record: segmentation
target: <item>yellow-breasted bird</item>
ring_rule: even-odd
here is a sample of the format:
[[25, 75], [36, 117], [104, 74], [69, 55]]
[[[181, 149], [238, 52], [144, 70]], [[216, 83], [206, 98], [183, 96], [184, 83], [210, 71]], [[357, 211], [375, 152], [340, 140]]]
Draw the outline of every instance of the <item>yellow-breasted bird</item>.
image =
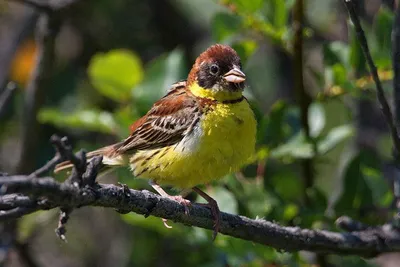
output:
[[[135, 176], [149, 179], [152, 186], [159, 194], [184, 204], [186, 209], [190, 202], [181, 196], [169, 196], [159, 185], [169, 185], [183, 189], [191, 189], [199, 194], [207, 201], [215, 219], [214, 238], [219, 228], [219, 209], [215, 200], [201, 190], [197, 186], [222, 177], [227, 174], [238, 170], [254, 153], [256, 134], [256, 122], [252, 111], [246, 99], [242, 93], [245, 86], [245, 75], [242, 71], [240, 59], [235, 50], [225, 45], [217, 44], [210, 47], [197, 58], [186, 80], [174, 84], [165, 96], [155, 103], [146, 115], [135, 122], [131, 127], [131, 134], [123, 141], [97, 150], [87, 154], [88, 159], [98, 155], [103, 155], [103, 164], [108, 167], [125, 165], [130, 167]], [[56, 172], [73, 166], [68, 162], [63, 162], [56, 167]]]

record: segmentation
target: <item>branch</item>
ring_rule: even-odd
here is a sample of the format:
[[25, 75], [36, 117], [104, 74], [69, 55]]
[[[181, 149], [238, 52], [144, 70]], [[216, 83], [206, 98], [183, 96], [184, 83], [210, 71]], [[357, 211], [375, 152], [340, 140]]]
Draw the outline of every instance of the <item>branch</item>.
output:
[[72, 5], [79, 1], [80, 0], [70, 0], [52, 1], [50, 0], [46, 1], [26, 0], [7, 0], [10, 1], [17, 2], [33, 8], [39, 11], [40, 12], [49, 14], [68, 8]]
[[[399, 124], [400, 116], [400, 6], [395, 9], [395, 19], [393, 23], [392, 32], [392, 62], [394, 75], [393, 82], [393, 101], [395, 112], [395, 121], [397, 122], [396, 126], [400, 125]], [[393, 191], [395, 198], [395, 205], [397, 209], [397, 213], [394, 218], [394, 222], [398, 228], [400, 225], [400, 166], [400, 162], [396, 159], [395, 166], [395, 173], [393, 181]], [[396, 153], [395, 158], [400, 156]]]
[[[118, 210], [131, 211], [146, 216], [150, 215], [175, 221], [189, 226], [193, 226], [213, 230], [213, 223], [211, 211], [206, 207], [195, 204], [191, 207], [189, 215], [185, 215], [185, 210], [183, 206], [176, 202], [147, 191], [141, 191], [129, 189], [109, 184], [97, 184], [90, 186], [78, 187], [72, 184], [58, 182], [51, 177], [39, 178], [30, 178], [26, 176], [9, 176], [0, 178], [0, 185], [6, 194], [17, 194], [29, 195], [34, 207], [31, 207], [31, 212], [61, 207], [72, 209], [85, 206], [96, 206], [113, 208]], [[389, 225], [348, 233], [339, 233], [317, 230], [302, 229], [298, 227], [285, 227], [260, 219], [255, 220], [222, 212], [220, 232], [223, 234], [270, 246], [280, 250], [293, 251], [305, 250], [322, 253], [349, 254], [369, 257], [386, 252], [400, 251], [400, 233]], [[10, 218], [0, 213], [0, 222]], [[0, 205], [4, 201], [0, 199]]]
[[11, 101], [15, 91], [17, 89], [17, 85], [13, 82], [9, 82], [4, 90], [1, 92], [0, 97], [0, 119], [1, 119], [8, 105]]
[[55, 14], [50, 14], [42, 13], [37, 24], [37, 35], [36, 35], [38, 51], [35, 67], [30, 80], [27, 86], [24, 101], [23, 117], [21, 131], [21, 141], [20, 141], [22, 149], [17, 169], [17, 173], [26, 173], [32, 170], [34, 166], [34, 162], [31, 158], [35, 153], [37, 146], [40, 128], [37, 119], [37, 115], [39, 108], [43, 105], [45, 98], [45, 92], [46, 88], [49, 84], [49, 80], [53, 72], [55, 59], [55, 39], [61, 23], [59, 16]]
[[394, 119], [387, 100], [380, 80], [378, 74], [377, 69], [371, 56], [367, 41], [359, 19], [352, 0], [343, 0], [345, 4], [349, 14], [351, 20], [354, 25], [357, 36], [359, 42], [368, 65], [377, 90], [377, 97], [380, 104], [380, 108], [385, 118], [390, 130], [393, 143], [394, 143], [394, 152], [396, 161], [400, 163], [400, 139], [398, 134], [398, 130], [394, 122]]
[[41, 12], [47, 13], [51, 13], [53, 10], [51, 6], [47, 3], [42, 1], [28, 0], [10, 0], [8, 1], [12, 1], [24, 4], [25, 5], [36, 9]]
[[[301, 124], [307, 141], [313, 144], [314, 143], [310, 134], [310, 128], [308, 119], [309, 107], [311, 103], [311, 99], [306, 90], [304, 84], [304, 63], [303, 42], [304, 8], [304, 0], [297, 0], [294, 6], [293, 13], [293, 23], [294, 37], [293, 41], [294, 69], [294, 82], [297, 99], [300, 109]], [[309, 199], [307, 193], [308, 189], [313, 186], [314, 180], [313, 159], [306, 159], [302, 161], [302, 165], [304, 189], [304, 202], [307, 206], [309, 203]]]
[[392, 62], [394, 75], [393, 82], [393, 94], [394, 98], [395, 118], [398, 123], [400, 119], [400, 5], [396, 10], [395, 19], [393, 23], [392, 32]]

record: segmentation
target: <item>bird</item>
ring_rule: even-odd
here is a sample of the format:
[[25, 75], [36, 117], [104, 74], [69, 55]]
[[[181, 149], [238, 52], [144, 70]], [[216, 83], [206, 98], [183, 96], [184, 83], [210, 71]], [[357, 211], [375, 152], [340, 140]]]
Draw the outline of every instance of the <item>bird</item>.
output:
[[[186, 215], [191, 202], [184, 198], [184, 194], [170, 195], [161, 187], [165, 185], [180, 189], [184, 192], [194, 191], [206, 200], [214, 218], [214, 227], [213, 238], [218, 234], [220, 223], [220, 212], [217, 202], [210, 196], [198, 187], [221, 178], [228, 174], [239, 170], [243, 165], [247, 164], [255, 152], [256, 134], [257, 125], [254, 114], [247, 99], [242, 95], [245, 88], [246, 76], [242, 70], [241, 60], [236, 51], [228, 45], [216, 44], [211, 46], [197, 57], [188, 75], [186, 80], [180, 81], [171, 86], [164, 97], [157, 101], [146, 114], [131, 125], [129, 136], [120, 142], [98, 149], [87, 154], [88, 161], [96, 156], [103, 156], [102, 163], [106, 168], [122, 166], [129, 166], [135, 177], [148, 179], [150, 184], [160, 195], [171, 199], [184, 205]], [[55, 167], [56, 172], [74, 167], [70, 162], [62, 162]]]

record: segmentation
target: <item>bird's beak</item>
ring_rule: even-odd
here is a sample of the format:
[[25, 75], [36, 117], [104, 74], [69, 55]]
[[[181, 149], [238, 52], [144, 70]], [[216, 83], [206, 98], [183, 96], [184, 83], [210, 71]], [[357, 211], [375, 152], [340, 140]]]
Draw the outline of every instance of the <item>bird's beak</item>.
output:
[[240, 83], [245, 81], [246, 77], [245, 75], [239, 68], [235, 67], [233, 69], [226, 73], [223, 77], [226, 81], [233, 83]]

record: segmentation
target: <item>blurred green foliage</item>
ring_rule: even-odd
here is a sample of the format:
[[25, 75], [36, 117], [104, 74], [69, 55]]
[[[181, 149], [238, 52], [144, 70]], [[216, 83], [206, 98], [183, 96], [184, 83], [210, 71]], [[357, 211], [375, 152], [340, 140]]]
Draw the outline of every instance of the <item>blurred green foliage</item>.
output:
[[[219, 42], [231, 45], [238, 51], [244, 63], [244, 69], [250, 78], [246, 94], [254, 109], [258, 123], [257, 150], [253, 163], [243, 168], [242, 172], [228, 175], [205, 190], [217, 199], [221, 210], [254, 218], [276, 221], [284, 225], [298, 225], [303, 227], [335, 230], [334, 221], [338, 216], [348, 215], [367, 223], [382, 223], [387, 219], [377, 215], [375, 210], [389, 207], [393, 198], [390, 187], [383, 177], [380, 154], [373, 151], [353, 148], [356, 132], [356, 118], [346, 104], [349, 99], [362, 99], [364, 92], [373, 88], [371, 80], [366, 74], [366, 65], [352, 27], [349, 24], [349, 42], [335, 41], [325, 41], [322, 45], [322, 68], [309, 70], [311, 79], [317, 84], [318, 90], [309, 109], [309, 120], [311, 140], [307, 140], [301, 127], [299, 109], [293, 101], [276, 99], [278, 63], [272, 54], [273, 49], [265, 52], [265, 43], [279, 50], [289, 59], [293, 58], [292, 44], [291, 9], [295, 1], [273, 0], [221, 0], [211, 16], [212, 43]], [[155, 101], [164, 95], [171, 84], [185, 78], [189, 69], [184, 49], [179, 47], [144, 64], [137, 52], [117, 48], [108, 52], [94, 54], [87, 67], [87, 81], [78, 84], [78, 91], [88, 91], [102, 101], [94, 101], [89, 97], [72, 101], [73, 108], [65, 101], [57, 105], [44, 107], [38, 117], [41, 122], [69, 132], [85, 131], [110, 135], [119, 140], [128, 134], [130, 125], [147, 111]], [[142, 249], [133, 251], [130, 260], [131, 265], [149, 266], [154, 264], [152, 255], [162, 246], [157, 240], [167, 239], [174, 248], [169, 257], [176, 259], [176, 263], [193, 266], [306, 266], [307, 256], [302, 253], [286, 253], [263, 246], [221, 235], [212, 244], [210, 232], [173, 223], [173, 230], [166, 229], [158, 218], [142, 218], [136, 214], [120, 215], [124, 222], [140, 229], [144, 233], [131, 237], [140, 241]], [[371, 24], [364, 23], [372, 53], [384, 81], [391, 80], [390, 45], [390, 34], [393, 15], [389, 9], [382, 7]], [[312, 188], [304, 190], [302, 175], [302, 163], [304, 159], [313, 159], [316, 179]], [[330, 256], [329, 261], [336, 265], [351, 266], [373, 266], [365, 261], [354, 257], [342, 257]], [[146, 188], [145, 183], [134, 180], [126, 169], [116, 172], [120, 181], [137, 188]], [[307, 42], [316, 36], [310, 24], [304, 33]], [[93, 141], [90, 145], [96, 147], [101, 146]], [[83, 96], [75, 93], [76, 99]], [[306, 205], [305, 197], [310, 199]], [[288, 74], [282, 73], [289, 80]]]

